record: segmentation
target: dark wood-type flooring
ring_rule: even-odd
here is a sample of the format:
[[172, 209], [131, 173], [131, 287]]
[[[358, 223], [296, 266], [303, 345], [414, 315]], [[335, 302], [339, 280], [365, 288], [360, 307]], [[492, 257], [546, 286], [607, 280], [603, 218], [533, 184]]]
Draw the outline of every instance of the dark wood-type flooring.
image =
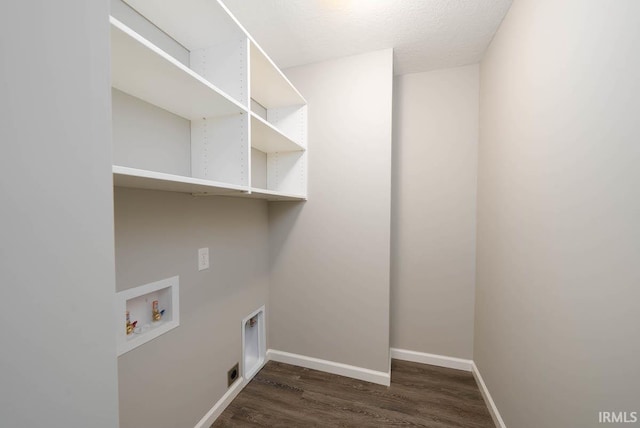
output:
[[211, 428], [226, 427], [434, 427], [495, 428], [479, 390], [471, 373], [462, 371], [402, 361], [393, 360], [391, 386], [387, 387], [349, 378], [275, 362], [268, 362], [214, 423]]

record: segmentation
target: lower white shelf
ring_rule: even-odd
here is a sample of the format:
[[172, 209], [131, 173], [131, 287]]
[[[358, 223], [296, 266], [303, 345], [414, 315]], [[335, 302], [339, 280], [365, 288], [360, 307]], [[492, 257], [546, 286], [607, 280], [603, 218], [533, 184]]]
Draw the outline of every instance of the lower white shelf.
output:
[[251, 188], [251, 194], [247, 195], [247, 194], [240, 196], [244, 196], [262, 199], [266, 199], [270, 201], [304, 201], [308, 198], [304, 195], [300, 195], [289, 193], [284, 193], [276, 191], [266, 189], [256, 188]]
[[170, 191], [196, 194], [225, 195], [244, 192], [248, 191], [248, 187], [244, 186], [217, 182], [208, 180], [163, 173], [121, 166], [114, 165], [113, 170], [114, 186], [154, 190]]
[[143, 189], [188, 193], [201, 196], [229, 196], [265, 199], [271, 201], [303, 201], [308, 199], [305, 195], [286, 193], [265, 189], [242, 186], [164, 173], [114, 165], [113, 170], [114, 186]]
[[304, 147], [287, 136], [271, 124], [253, 112], [251, 112], [251, 146], [265, 153], [276, 152], [305, 151]]
[[[119, 356], [179, 326], [179, 276], [169, 278], [116, 293], [117, 354]], [[154, 320], [154, 309], [161, 313], [158, 320]]]

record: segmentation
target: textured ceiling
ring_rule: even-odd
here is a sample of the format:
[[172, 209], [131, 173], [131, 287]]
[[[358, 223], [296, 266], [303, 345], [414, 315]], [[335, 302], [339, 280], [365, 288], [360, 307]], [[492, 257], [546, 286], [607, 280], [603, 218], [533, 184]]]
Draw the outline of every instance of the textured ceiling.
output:
[[226, 5], [278, 65], [282, 68], [305, 64], [387, 48], [395, 48], [395, 74], [402, 74], [465, 65], [479, 62], [513, 0], [222, 0]]

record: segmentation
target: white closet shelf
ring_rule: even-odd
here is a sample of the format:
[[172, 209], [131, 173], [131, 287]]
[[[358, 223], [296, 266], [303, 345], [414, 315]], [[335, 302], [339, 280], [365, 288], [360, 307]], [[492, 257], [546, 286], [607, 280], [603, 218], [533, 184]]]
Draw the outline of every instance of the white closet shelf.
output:
[[267, 108], [275, 108], [287, 106], [307, 104], [302, 96], [245, 29], [230, 12], [226, 6], [219, 0], [173, 0], [160, 2], [153, 0], [124, 0], [131, 6], [188, 49], [195, 50], [209, 47], [214, 40], [225, 41], [230, 37], [237, 38], [241, 33], [251, 41], [250, 55], [251, 97]]
[[306, 149], [297, 142], [285, 135], [270, 123], [265, 120], [251, 111], [251, 146], [265, 153], [297, 151], [303, 151]]
[[244, 194], [239, 196], [249, 197], [259, 199], [265, 199], [271, 201], [306, 201], [307, 197], [304, 195], [300, 195], [288, 193], [284, 193], [276, 191], [264, 189], [256, 188], [251, 188], [251, 194]]
[[250, 79], [251, 97], [267, 109], [307, 104], [305, 100], [286, 77], [260, 47], [251, 39], [250, 50]]
[[202, 179], [169, 174], [114, 165], [113, 170], [114, 186], [144, 189], [178, 192], [197, 194], [222, 195], [239, 194], [250, 191], [248, 187], [218, 182]]
[[208, 81], [116, 19], [111, 16], [112, 86], [122, 91], [189, 120], [247, 112], [243, 106]]

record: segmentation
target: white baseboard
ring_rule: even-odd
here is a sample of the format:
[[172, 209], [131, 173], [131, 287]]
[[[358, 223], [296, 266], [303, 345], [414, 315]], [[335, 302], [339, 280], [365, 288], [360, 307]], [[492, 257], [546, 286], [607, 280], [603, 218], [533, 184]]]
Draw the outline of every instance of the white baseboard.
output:
[[320, 359], [291, 353], [270, 349], [266, 352], [268, 360], [289, 364], [330, 373], [388, 386], [390, 385], [390, 373], [381, 372], [359, 367]]
[[[387, 386], [390, 386], [390, 373], [381, 372], [368, 369], [291, 353], [269, 349], [266, 360], [262, 365], [270, 360], [353, 378]], [[507, 428], [492, 398], [476, 365], [472, 360], [468, 360], [394, 348], [391, 348], [391, 358], [408, 361], [468, 371], [472, 372], [494, 422], [497, 428]], [[208, 428], [222, 413], [247, 384], [250, 381], [241, 377], [234, 384], [214, 405], [200, 421], [193, 428]]]
[[477, 367], [473, 361], [472, 363], [472, 372], [477, 384], [486, 403], [492, 418], [497, 428], [507, 428], [483, 380]]
[[478, 386], [487, 406], [487, 407], [496, 427], [501, 428], [507, 428], [491, 396], [474, 361], [452, 357], [425, 353], [395, 348], [391, 348], [391, 358], [396, 359], [450, 368], [472, 372]]
[[471, 372], [473, 361], [471, 360], [426, 353], [395, 348], [391, 348], [391, 358], [401, 360], [443, 367], [456, 369]]
[[200, 421], [196, 424], [194, 428], [209, 428], [228, 406], [233, 400], [242, 390], [248, 382], [244, 378], [240, 377], [214, 405]]

